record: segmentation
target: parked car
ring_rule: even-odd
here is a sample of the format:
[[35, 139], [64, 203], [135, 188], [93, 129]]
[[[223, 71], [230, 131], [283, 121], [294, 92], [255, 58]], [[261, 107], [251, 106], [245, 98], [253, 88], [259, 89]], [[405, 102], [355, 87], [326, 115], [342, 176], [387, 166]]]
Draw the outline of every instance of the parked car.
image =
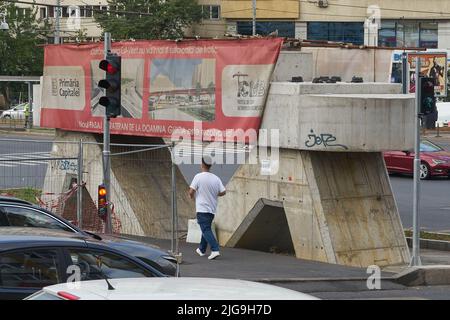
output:
[[[420, 158], [421, 162], [420, 167], [420, 179], [427, 179], [433, 176], [445, 176], [450, 177], [450, 153], [437, 145], [427, 140], [421, 142], [420, 147]], [[404, 151], [392, 151], [384, 152], [384, 158], [388, 172], [391, 173], [396, 173], [413, 174], [413, 162], [415, 154], [412, 150], [406, 150]]]
[[115, 279], [109, 281], [114, 290], [108, 290], [108, 285], [104, 280], [84, 281], [75, 284], [59, 284], [45, 287], [25, 300], [259, 300], [319, 300], [310, 295], [272, 285], [242, 280], [209, 278], [156, 278], [130, 279]]
[[3, 111], [1, 115], [0, 114], [0, 118], [11, 119], [25, 119], [25, 109], [26, 103], [25, 103], [14, 106], [13, 108]]
[[43, 208], [35, 206], [23, 200], [6, 197], [0, 197], [0, 226], [46, 228], [56, 230], [60, 230], [75, 233], [81, 237], [92, 238], [101, 241], [112, 248], [119, 250], [138, 258], [147, 264], [155, 268], [168, 275], [173, 276], [177, 275], [177, 261], [174, 256], [156, 246], [117, 236], [100, 234], [100, 235], [82, 230], [65, 219]]
[[38, 291], [47, 286], [65, 282], [79, 271], [79, 281], [89, 280], [123, 278], [162, 277], [167, 277], [163, 273], [134, 257], [92, 238], [82, 237], [78, 234], [64, 231], [36, 228], [0, 227], [0, 300], [22, 299]]

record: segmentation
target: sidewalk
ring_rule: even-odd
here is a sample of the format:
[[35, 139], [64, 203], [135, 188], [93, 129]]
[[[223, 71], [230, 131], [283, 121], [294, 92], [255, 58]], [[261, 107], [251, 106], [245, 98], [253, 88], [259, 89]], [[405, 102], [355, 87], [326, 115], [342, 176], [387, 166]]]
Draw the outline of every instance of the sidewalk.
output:
[[[182, 276], [198, 277], [214, 277], [269, 282], [325, 281], [366, 281], [369, 274], [366, 273], [366, 268], [349, 267], [338, 265], [300, 259], [291, 256], [268, 253], [244, 249], [221, 247], [221, 256], [216, 259], [211, 261], [207, 259], [207, 256], [201, 257], [194, 252], [198, 245], [179, 241], [179, 250], [182, 254], [182, 262], [180, 266], [180, 271]], [[171, 240], [165, 240], [142, 237], [132, 237], [140, 241], [147, 242], [157, 245], [166, 250], [170, 250], [171, 244]], [[381, 276], [388, 279], [396, 274], [390, 272], [383, 272]]]

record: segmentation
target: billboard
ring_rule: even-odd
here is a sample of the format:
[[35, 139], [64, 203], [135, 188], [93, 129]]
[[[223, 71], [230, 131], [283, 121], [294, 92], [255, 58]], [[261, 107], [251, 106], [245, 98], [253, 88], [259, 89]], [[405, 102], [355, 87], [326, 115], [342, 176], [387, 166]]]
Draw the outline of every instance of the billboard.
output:
[[[111, 120], [111, 133], [142, 136], [170, 137], [175, 130], [184, 130], [199, 138], [207, 141], [216, 139], [218, 131], [226, 138], [228, 130], [238, 130], [259, 129], [271, 78], [282, 44], [282, 38], [266, 38], [264, 39], [213, 40], [153, 41], [120, 42], [112, 44], [112, 52], [122, 56], [122, 115]], [[46, 45], [45, 50], [42, 95], [41, 126], [75, 131], [102, 132], [103, 126], [104, 107], [97, 102], [105, 94], [97, 85], [99, 80], [105, 77], [104, 73], [98, 66], [104, 55], [102, 42], [83, 45]], [[202, 132], [193, 132], [200, 121]]]
[[409, 70], [408, 74], [409, 90], [410, 93], [414, 93], [416, 86], [416, 77], [415, 73], [416, 65], [416, 58], [419, 57], [421, 58], [421, 68], [420, 72], [421, 76], [431, 77], [435, 79], [435, 97], [447, 97], [447, 52], [428, 52], [426, 53], [408, 53], [407, 57]]

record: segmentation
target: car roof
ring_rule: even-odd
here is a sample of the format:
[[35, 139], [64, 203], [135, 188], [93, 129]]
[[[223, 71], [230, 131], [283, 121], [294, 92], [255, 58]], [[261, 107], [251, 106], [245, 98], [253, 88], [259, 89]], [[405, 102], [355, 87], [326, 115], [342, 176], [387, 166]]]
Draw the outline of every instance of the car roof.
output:
[[87, 246], [87, 237], [80, 234], [58, 230], [45, 228], [25, 227], [0, 227], [0, 252], [8, 250], [32, 247], [34, 247], [68, 245], [80, 245]]
[[21, 199], [13, 197], [7, 196], [0, 196], [0, 202], [17, 203], [30, 205], [34, 205], [31, 202]]
[[57, 296], [62, 291], [76, 296], [81, 299], [94, 300], [190, 300], [235, 300], [238, 298], [240, 300], [317, 300], [315, 297], [295, 291], [272, 285], [249, 281], [230, 279], [186, 277], [178, 278], [142, 278], [110, 279], [109, 281], [116, 290], [108, 290], [108, 287], [104, 280], [81, 281], [75, 285], [59, 284], [50, 286], [43, 288], [44, 292]]
[[0, 199], [0, 206], [4, 205], [11, 206], [19, 206], [36, 210], [39, 210], [44, 212], [49, 215], [51, 215], [59, 220], [63, 221], [66, 224], [79, 233], [84, 233], [82, 230], [66, 219], [52, 212], [47, 209], [25, 201], [21, 202], [9, 201], [1, 201]]

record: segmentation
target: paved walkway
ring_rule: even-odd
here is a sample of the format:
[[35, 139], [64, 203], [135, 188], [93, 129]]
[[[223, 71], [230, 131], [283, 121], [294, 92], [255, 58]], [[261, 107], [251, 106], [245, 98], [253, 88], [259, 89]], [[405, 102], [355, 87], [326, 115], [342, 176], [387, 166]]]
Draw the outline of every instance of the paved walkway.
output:
[[[366, 272], [366, 268], [358, 268], [298, 259], [292, 256], [282, 255], [250, 250], [233, 248], [221, 248], [221, 256], [216, 259], [211, 261], [207, 259], [207, 256], [202, 257], [198, 256], [195, 252], [197, 245], [180, 241], [179, 246], [179, 250], [182, 254], [182, 263], [180, 267], [181, 276], [206, 277], [214, 277], [235, 279], [254, 280], [272, 282], [297, 281], [336, 280], [365, 280], [369, 276]], [[170, 250], [171, 245], [170, 240], [164, 240], [138, 237], [139, 240], [155, 244], [164, 249]], [[382, 276], [390, 278], [395, 273], [385, 272]]]

